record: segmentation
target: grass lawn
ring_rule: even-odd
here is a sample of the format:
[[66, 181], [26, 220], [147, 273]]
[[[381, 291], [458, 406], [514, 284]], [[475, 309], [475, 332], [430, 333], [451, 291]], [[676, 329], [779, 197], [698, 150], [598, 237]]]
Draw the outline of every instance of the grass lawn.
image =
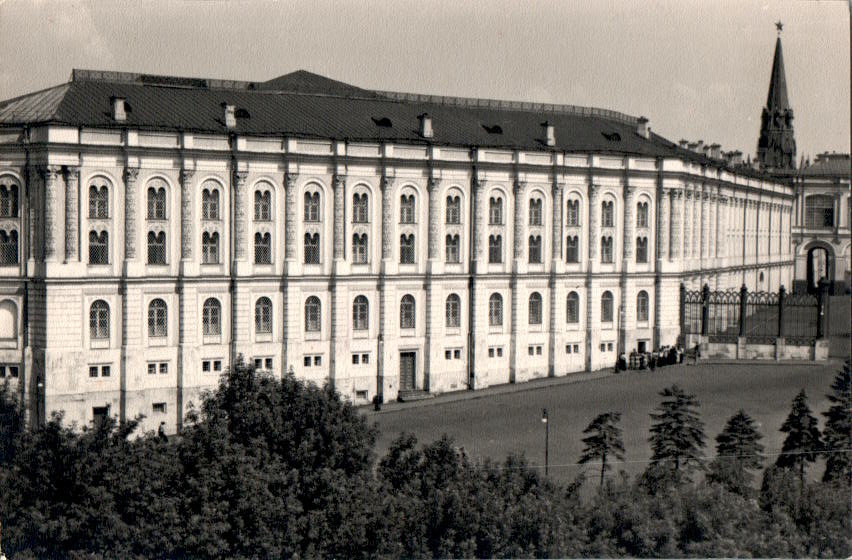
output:
[[[821, 413], [828, 408], [827, 392], [841, 363], [835, 362], [823, 365], [788, 365], [766, 362], [717, 365], [711, 364], [670, 366], [653, 371], [633, 371], [600, 379], [527, 390], [520, 384], [516, 392], [446, 403], [434, 402], [421, 406], [376, 413], [363, 409], [369, 420], [375, 422], [380, 432], [377, 444], [379, 456], [385, 453], [391, 441], [404, 431], [414, 433], [421, 443], [431, 441], [446, 433], [472, 457], [502, 460], [511, 452], [524, 453], [531, 463], [543, 466], [545, 433], [541, 418], [542, 408], [547, 408], [550, 421], [550, 476], [562, 481], [571, 481], [582, 467], [576, 464], [582, 450], [582, 431], [597, 414], [609, 411], [621, 411], [626, 453], [625, 463], [616, 467], [635, 475], [644, 469], [651, 455], [648, 439], [651, 422], [649, 415], [660, 402], [659, 391], [675, 382], [698, 397], [704, 422], [708, 455], [715, 455], [715, 438], [728, 418], [742, 408], [758, 422], [767, 454], [780, 452], [784, 435], [779, 430], [790, 409], [792, 399], [802, 387], [807, 391], [810, 407], [823, 425]], [[822, 464], [812, 474], [821, 475]]]

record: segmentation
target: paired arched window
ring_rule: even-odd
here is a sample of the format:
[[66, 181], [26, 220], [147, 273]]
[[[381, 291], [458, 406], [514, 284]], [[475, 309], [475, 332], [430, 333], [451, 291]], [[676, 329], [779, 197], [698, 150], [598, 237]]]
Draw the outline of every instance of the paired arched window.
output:
[[366, 296], [360, 295], [354, 299], [352, 311], [353, 315], [353, 330], [367, 330], [369, 325], [369, 302]]
[[4, 230], [0, 230], [0, 264], [18, 264], [18, 232], [14, 230], [8, 231]]
[[498, 293], [492, 293], [489, 299], [489, 326], [503, 326], [503, 297]]
[[572, 291], [567, 295], [566, 306], [566, 321], [570, 324], [575, 324], [579, 323], [579, 296], [576, 292]]
[[311, 234], [307, 232], [304, 236], [304, 264], [320, 264], [320, 237], [318, 233]]
[[110, 321], [109, 306], [104, 300], [97, 300], [90, 305], [90, 339], [108, 339], [110, 335]]
[[402, 195], [400, 205], [400, 223], [407, 224], [413, 224], [416, 220], [415, 213], [416, 207], [415, 194], [411, 194], [409, 195]]
[[219, 234], [216, 232], [210, 233], [205, 231], [202, 235], [202, 262], [205, 264], [219, 264]]
[[5, 218], [9, 218], [18, 217], [19, 195], [18, 185], [14, 184], [0, 184], [0, 217]]
[[256, 232], [254, 238], [254, 260], [255, 264], [271, 264], [272, 258], [271, 233], [266, 233]]
[[166, 190], [162, 187], [157, 188], [153, 187], [149, 187], [147, 190], [147, 220], [166, 220]]
[[368, 261], [368, 237], [366, 233], [361, 234], [353, 234], [352, 251], [353, 262], [357, 264], [366, 264]]
[[306, 192], [304, 195], [304, 222], [320, 222], [320, 194], [317, 192]]
[[648, 263], [648, 237], [641, 236], [636, 238], [636, 263]]
[[611, 236], [603, 236], [601, 239], [601, 262], [610, 264], [614, 262], [613, 239]]
[[97, 231], [90, 231], [89, 236], [89, 264], [108, 264], [109, 260], [109, 235], [107, 231], [95, 232]]
[[575, 200], [568, 200], [566, 210], [566, 227], [576, 227], [580, 225], [580, 204], [579, 200], [573, 199]]
[[614, 227], [614, 201], [603, 201], [601, 208], [601, 227]]
[[160, 298], [151, 300], [148, 306], [148, 337], [163, 337], [167, 336], [167, 304]]
[[642, 322], [647, 322], [649, 318], [649, 299], [648, 294], [645, 290], [641, 290], [637, 295], [636, 314], [637, 312], [637, 321]]
[[489, 238], [489, 263], [502, 263], [503, 258], [502, 257], [502, 235], [490, 235]]
[[210, 189], [205, 188], [202, 192], [202, 220], [219, 220], [220, 212], [219, 202], [220, 202], [219, 190], [214, 188]]
[[580, 260], [579, 241], [578, 236], [568, 236], [566, 239], [566, 261], [569, 263], [578, 263]]
[[609, 291], [604, 291], [601, 297], [601, 322], [613, 322], [613, 294]]
[[529, 205], [529, 226], [543, 226], [543, 200], [536, 198], [530, 200]]
[[321, 332], [321, 303], [318, 297], [314, 296], [307, 297], [305, 304], [305, 332]]
[[407, 294], [402, 297], [400, 305], [400, 329], [411, 329], [415, 328], [416, 322], [416, 305], [414, 297], [409, 294]]
[[400, 236], [400, 264], [415, 264], [415, 238], [413, 234]]
[[255, 328], [256, 334], [271, 334], [273, 326], [273, 312], [272, 301], [267, 297], [261, 297], [256, 301], [255, 308]]
[[457, 263], [461, 262], [460, 243], [460, 236], [456, 234], [454, 235], [447, 235], [445, 241], [445, 263]]
[[491, 197], [489, 201], [489, 225], [503, 225], [503, 202], [502, 197]]
[[461, 223], [461, 200], [459, 196], [448, 196], [446, 199], [446, 205], [445, 222], [449, 225], [457, 225]]
[[643, 201], [637, 203], [637, 214], [636, 226], [640, 228], [647, 228], [649, 223], [649, 207], [648, 202]]
[[98, 219], [104, 219], [108, 218], [109, 212], [109, 191], [107, 185], [102, 185], [99, 187], [96, 185], [91, 185], [89, 189], [89, 218]]
[[147, 235], [147, 260], [148, 264], [159, 265], [166, 265], [166, 237], [165, 232], [159, 232], [149, 231]]
[[357, 193], [353, 195], [353, 223], [369, 223], [369, 207], [368, 194], [365, 193], [361, 194]]
[[451, 294], [446, 298], [445, 313], [445, 323], [447, 328], [456, 328], [460, 327], [461, 319], [461, 298], [456, 294]]
[[256, 190], [254, 194], [254, 221], [271, 221], [272, 217], [272, 209], [271, 190]]
[[203, 303], [202, 314], [202, 320], [203, 334], [206, 336], [213, 336], [221, 334], [221, 304], [216, 298], [209, 298]]
[[534, 292], [529, 296], [528, 305], [528, 321], [530, 325], [542, 325], [542, 297], [538, 292]]
[[528, 244], [528, 262], [531, 264], [540, 264], [542, 261], [542, 236], [534, 235], [529, 237]]

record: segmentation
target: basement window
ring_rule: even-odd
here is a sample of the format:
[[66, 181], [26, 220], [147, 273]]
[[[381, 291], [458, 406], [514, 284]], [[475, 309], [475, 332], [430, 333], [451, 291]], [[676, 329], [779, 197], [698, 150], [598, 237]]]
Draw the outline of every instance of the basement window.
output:
[[378, 118], [374, 117], [371, 117], [376, 126], [386, 128], [392, 128], [392, 122], [389, 118], [385, 117]]
[[484, 124], [482, 125], [486, 132], [490, 134], [502, 134], [503, 132], [502, 128], [501, 126], [496, 124], [492, 125], [486, 125]]

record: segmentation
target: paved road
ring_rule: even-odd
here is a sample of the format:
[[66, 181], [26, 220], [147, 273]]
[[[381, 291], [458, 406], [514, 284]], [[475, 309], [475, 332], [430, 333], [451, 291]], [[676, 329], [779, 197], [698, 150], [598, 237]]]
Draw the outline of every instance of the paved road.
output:
[[766, 362], [761, 364], [742, 363], [671, 366], [653, 371], [633, 372], [571, 383], [557, 383], [530, 390], [521, 384], [507, 388], [508, 392], [477, 398], [387, 408], [378, 414], [363, 408], [363, 412], [381, 430], [376, 449], [381, 456], [402, 430], [414, 433], [421, 442], [431, 441], [447, 433], [474, 458], [504, 459], [509, 452], [523, 452], [532, 463], [544, 465], [544, 427], [541, 421], [542, 408], [547, 407], [550, 420], [550, 476], [565, 481], [573, 479], [580, 467], [575, 464], [582, 450], [582, 430], [599, 412], [621, 411], [626, 451], [626, 463], [620, 467], [634, 474], [643, 470], [651, 454], [647, 440], [651, 423], [649, 414], [661, 400], [657, 393], [665, 387], [677, 383], [698, 397], [705, 426], [709, 454], [715, 454], [715, 438], [728, 418], [742, 407], [759, 422], [767, 453], [779, 452], [784, 438], [779, 429], [790, 410], [791, 401], [802, 387], [807, 391], [811, 408], [823, 423], [820, 413], [828, 408], [826, 396], [839, 363], [786, 365]]

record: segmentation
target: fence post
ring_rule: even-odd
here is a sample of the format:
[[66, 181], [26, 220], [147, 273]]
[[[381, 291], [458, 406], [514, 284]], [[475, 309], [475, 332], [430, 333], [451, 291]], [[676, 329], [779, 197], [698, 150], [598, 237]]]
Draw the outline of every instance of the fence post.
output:
[[822, 339], [825, 335], [826, 305], [827, 301], [828, 284], [822, 279], [818, 282], [817, 305], [818, 310], [817, 325], [817, 339]]
[[781, 284], [779, 291], [778, 306], [778, 337], [782, 339], [785, 335], [784, 320], [784, 310], [786, 295], [786, 291], [785, 287]]
[[745, 326], [747, 303], [748, 294], [748, 290], [745, 284], [743, 284], [740, 291], [740, 305], [739, 328], [739, 332], [738, 336], [741, 337], [745, 336]]
[[702, 304], [701, 327], [701, 335], [706, 335], [708, 330], [709, 306], [709, 285], [705, 283], [702, 290]]
[[680, 329], [682, 333], [684, 333], [685, 323], [685, 301], [686, 291], [685, 284], [681, 282], [680, 287], [680, 306], [679, 315]]

